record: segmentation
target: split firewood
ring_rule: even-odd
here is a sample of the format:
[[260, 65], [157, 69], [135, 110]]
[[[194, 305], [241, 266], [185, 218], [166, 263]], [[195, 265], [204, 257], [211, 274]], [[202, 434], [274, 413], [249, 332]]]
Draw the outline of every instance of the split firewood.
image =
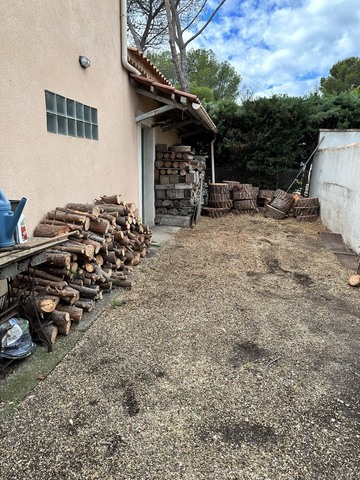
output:
[[70, 316], [68, 312], [59, 311], [55, 310], [49, 317], [49, 319], [58, 329], [58, 333], [64, 335], [69, 335], [71, 327], [71, 323]]
[[360, 275], [358, 274], [351, 274], [348, 280], [348, 284], [351, 286], [355, 287], [359, 287], [360, 285]]

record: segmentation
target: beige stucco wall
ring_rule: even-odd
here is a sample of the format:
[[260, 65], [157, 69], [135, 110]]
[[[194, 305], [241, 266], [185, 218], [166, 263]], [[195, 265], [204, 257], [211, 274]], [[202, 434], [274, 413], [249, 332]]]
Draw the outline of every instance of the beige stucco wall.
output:
[[[9, 200], [25, 196], [28, 200], [25, 211], [28, 229], [30, 233], [47, 211], [70, 202], [90, 202], [104, 194], [120, 193], [125, 201], [137, 203], [139, 198], [138, 170], [139, 166], [138, 131], [134, 118], [138, 108], [136, 96], [129, 82], [127, 73], [121, 65], [119, 0], [59, 0], [55, 2], [43, 0], [1, 0], [0, 5], [1, 26], [0, 31], [0, 121], [1, 131], [0, 154], [0, 186]], [[99, 137], [98, 141], [47, 133], [45, 106], [45, 89], [91, 106], [98, 109]], [[86, 55], [91, 61], [91, 67], [83, 70], [78, 63], [78, 55]]]

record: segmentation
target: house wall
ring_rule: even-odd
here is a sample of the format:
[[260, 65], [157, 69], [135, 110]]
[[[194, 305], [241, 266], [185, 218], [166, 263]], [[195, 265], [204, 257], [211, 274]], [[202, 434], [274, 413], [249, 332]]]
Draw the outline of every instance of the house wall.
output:
[[345, 242], [349, 247], [357, 253], [360, 253], [360, 200], [359, 189], [360, 167], [360, 143], [333, 148], [323, 148], [315, 154], [312, 169], [310, 187], [310, 196], [319, 197], [320, 201], [321, 217], [323, 223], [333, 232], [342, 234]]
[[[8, 199], [18, 199], [24, 196], [28, 199], [24, 212], [30, 234], [46, 212], [69, 202], [90, 202], [104, 194], [120, 193], [125, 201], [139, 203], [139, 172], [138, 131], [134, 119], [140, 103], [129, 82], [127, 71], [121, 66], [119, 0], [59, 0], [55, 2], [39, 0], [3, 0], [0, 4], [0, 72], [0, 120], [1, 130], [0, 157], [0, 187]], [[54, 92], [98, 109], [99, 141], [71, 137], [47, 132], [44, 90]], [[78, 55], [84, 55], [91, 60], [91, 68], [84, 69], [79, 66]]]

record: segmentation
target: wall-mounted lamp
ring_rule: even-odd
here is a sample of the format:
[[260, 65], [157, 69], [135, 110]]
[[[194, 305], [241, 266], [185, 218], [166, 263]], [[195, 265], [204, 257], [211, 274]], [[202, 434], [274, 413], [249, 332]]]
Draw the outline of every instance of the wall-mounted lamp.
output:
[[83, 56], [79, 56], [79, 62], [81, 66], [81, 67], [86, 68], [90, 67], [91, 63], [89, 59], [87, 57]]

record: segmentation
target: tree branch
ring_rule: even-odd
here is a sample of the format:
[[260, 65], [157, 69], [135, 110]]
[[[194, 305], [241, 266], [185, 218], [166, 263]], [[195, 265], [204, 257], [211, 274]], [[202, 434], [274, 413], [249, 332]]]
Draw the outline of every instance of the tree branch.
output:
[[221, 7], [226, 1], [227, 0], [221, 0], [220, 4], [218, 5], [212, 14], [200, 30], [192, 37], [185, 43], [185, 47], [186, 46], [190, 43], [202, 33], [212, 20]]

